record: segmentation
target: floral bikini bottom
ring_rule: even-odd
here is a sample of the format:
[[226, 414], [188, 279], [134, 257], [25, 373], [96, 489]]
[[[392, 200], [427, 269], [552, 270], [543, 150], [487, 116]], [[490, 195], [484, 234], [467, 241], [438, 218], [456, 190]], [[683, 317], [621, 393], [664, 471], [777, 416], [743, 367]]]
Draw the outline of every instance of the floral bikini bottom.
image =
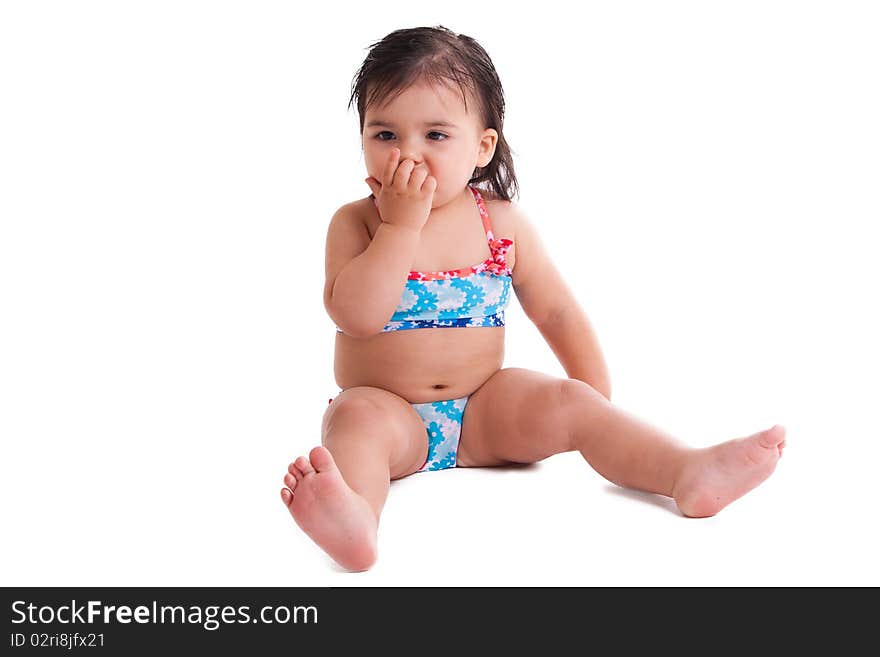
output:
[[421, 418], [426, 429], [428, 440], [428, 452], [426, 462], [419, 471], [432, 470], [438, 470], [455, 467], [461, 434], [463, 416], [468, 396], [457, 399], [415, 404], [411, 404]]

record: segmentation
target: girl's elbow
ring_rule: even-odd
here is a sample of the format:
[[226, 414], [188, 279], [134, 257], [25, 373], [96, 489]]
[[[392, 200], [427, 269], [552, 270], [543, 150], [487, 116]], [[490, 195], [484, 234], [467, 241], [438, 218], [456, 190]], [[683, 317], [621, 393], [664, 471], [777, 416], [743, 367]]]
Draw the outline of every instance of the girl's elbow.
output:
[[358, 338], [368, 338], [382, 332], [384, 325], [378, 326], [361, 318], [350, 318], [341, 313], [334, 312], [328, 306], [328, 314], [334, 322], [338, 330], [351, 337]]
[[604, 377], [602, 379], [591, 382], [592, 387], [604, 397], [609, 401], [611, 401], [611, 391], [612, 391], [610, 378]]
[[382, 332], [383, 327], [379, 327], [360, 321], [335, 321], [337, 328], [342, 332], [348, 336], [361, 339], [371, 337]]

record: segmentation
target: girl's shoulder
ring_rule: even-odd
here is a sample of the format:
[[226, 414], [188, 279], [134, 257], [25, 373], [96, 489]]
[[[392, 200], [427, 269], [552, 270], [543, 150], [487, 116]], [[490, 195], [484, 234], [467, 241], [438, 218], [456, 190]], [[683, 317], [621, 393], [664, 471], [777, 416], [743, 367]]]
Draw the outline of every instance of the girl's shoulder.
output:
[[508, 204], [512, 203], [501, 198], [494, 193], [490, 190], [486, 189], [477, 186], [475, 187], [480, 194], [483, 199], [486, 203], [501, 204]]
[[359, 225], [368, 234], [370, 241], [382, 222], [375, 205], [373, 195], [369, 195], [363, 198], [358, 199], [349, 203], [345, 206], [351, 216], [351, 220]]
[[484, 201], [496, 239], [506, 238], [514, 240], [516, 229], [516, 220], [519, 209], [518, 205], [513, 201], [509, 201], [499, 197], [488, 190], [478, 189]]

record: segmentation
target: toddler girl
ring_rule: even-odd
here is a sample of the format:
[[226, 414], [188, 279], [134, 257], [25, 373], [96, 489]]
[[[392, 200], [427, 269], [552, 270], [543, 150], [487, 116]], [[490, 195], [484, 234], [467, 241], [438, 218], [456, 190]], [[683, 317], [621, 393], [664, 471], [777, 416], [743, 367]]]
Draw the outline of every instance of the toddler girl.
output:
[[[325, 308], [337, 327], [334, 372], [341, 391], [329, 404], [322, 422], [322, 444], [289, 465], [280, 496], [301, 529], [344, 568], [357, 571], [371, 568], [377, 557], [377, 529], [390, 481], [421, 471], [534, 462], [576, 449], [597, 472], [616, 484], [673, 497], [684, 516], [709, 517], [765, 480], [773, 471], [786, 443], [782, 426], [705, 448], [690, 448], [610, 403], [610, 378], [591, 324], [545, 250], [532, 223], [512, 200], [518, 190], [511, 154], [503, 133], [504, 101], [501, 83], [489, 56], [474, 39], [438, 27], [397, 30], [372, 46], [353, 83], [351, 101], [358, 109], [370, 197], [343, 205], [330, 220], [326, 244]], [[562, 379], [521, 368], [503, 368], [505, 312], [512, 290], [570, 377]]]

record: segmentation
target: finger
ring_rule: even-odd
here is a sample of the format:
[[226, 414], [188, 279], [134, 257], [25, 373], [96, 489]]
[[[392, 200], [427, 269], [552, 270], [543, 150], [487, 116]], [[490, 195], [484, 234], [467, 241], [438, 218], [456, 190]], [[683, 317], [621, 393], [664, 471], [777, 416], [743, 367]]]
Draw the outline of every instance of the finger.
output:
[[390, 153], [383, 172], [381, 184], [390, 186], [393, 180], [394, 174], [398, 167], [400, 154], [400, 150], [396, 147], [391, 149]]
[[394, 175], [392, 186], [400, 190], [405, 189], [409, 180], [410, 175], [415, 164], [411, 159], [404, 159], [398, 167]]
[[428, 193], [433, 195], [436, 190], [437, 186], [437, 181], [435, 177], [428, 175], [422, 185], [421, 190], [424, 193]]
[[382, 187], [381, 183], [372, 177], [368, 177], [365, 181], [368, 186], [370, 187], [371, 191], [374, 196], [378, 197], [380, 191]]
[[414, 168], [409, 180], [409, 186], [412, 190], [416, 191], [420, 190], [428, 173], [427, 169], [422, 166]]

